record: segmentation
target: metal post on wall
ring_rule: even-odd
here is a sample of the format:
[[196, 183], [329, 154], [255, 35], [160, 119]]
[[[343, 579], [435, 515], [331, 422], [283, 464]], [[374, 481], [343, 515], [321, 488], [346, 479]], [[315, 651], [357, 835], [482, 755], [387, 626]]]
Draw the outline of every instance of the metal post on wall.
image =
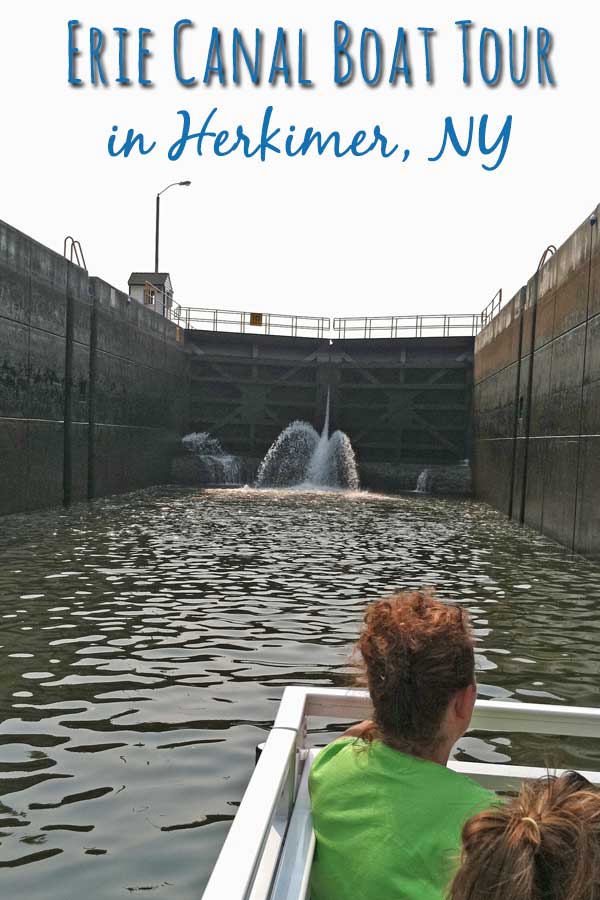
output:
[[175, 182], [170, 184], [162, 190], [156, 195], [155, 212], [155, 273], [159, 273], [159, 246], [160, 224], [160, 196], [174, 186], [183, 186], [188, 187], [191, 185], [191, 181], [187, 180], [185, 181]]
[[96, 486], [96, 455], [95, 451], [96, 441], [96, 398], [97, 364], [98, 322], [98, 314], [97, 295], [95, 291], [91, 299], [90, 320], [90, 326], [88, 392], [88, 463], [87, 486], [87, 497], [89, 501], [95, 498]]
[[74, 302], [70, 292], [70, 283], [71, 265], [76, 265], [87, 272], [87, 265], [80, 241], [69, 235], [64, 239], [63, 250], [63, 257], [67, 260], [66, 279], [65, 320], [65, 356], [64, 379], [63, 414], [63, 505], [70, 505], [72, 498], [72, 408], [73, 380]]
[[529, 450], [531, 423], [531, 408], [533, 392], [533, 376], [535, 357], [535, 346], [540, 273], [549, 256], [556, 253], [555, 245], [549, 245], [543, 253], [533, 280], [532, 295], [532, 309], [529, 356], [529, 367], [527, 385], [527, 392], [525, 404], [524, 441], [523, 464], [523, 471], [520, 504], [518, 521], [522, 526], [525, 522], [526, 500], [528, 473]]
[[533, 279], [529, 359], [528, 376], [525, 403], [524, 430], [523, 470], [522, 477], [518, 519], [519, 523], [523, 525], [525, 521], [525, 515], [528, 469], [529, 447], [531, 420], [531, 410], [536, 331], [537, 307], [539, 288], [539, 268]]
[[524, 320], [525, 305], [527, 288], [522, 286], [519, 296], [519, 331], [517, 361], [517, 368], [515, 384], [513, 431], [513, 440], [508, 517], [512, 518], [513, 514], [514, 498], [514, 492], [516, 473], [518, 438], [519, 423], [520, 419], [521, 375]]
[[582, 445], [582, 433], [584, 421], [585, 395], [585, 381], [587, 362], [587, 353], [589, 334], [592, 275], [594, 240], [593, 230], [597, 227], [598, 219], [595, 212], [590, 218], [589, 223], [591, 228], [586, 307], [586, 317], [584, 335], [584, 348], [583, 353], [579, 417], [577, 462], [575, 488], [575, 499], [573, 519], [573, 528], [571, 548], [574, 553], [577, 548], [577, 525], [580, 497], [580, 488]]
[[70, 278], [71, 264], [67, 261], [66, 284], [65, 327], [65, 346], [63, 431], [63, 504], [66, 506], [70, 505], [72, 496], [72, 391], [73, 369], [73, 302], [70, 291]]
[[159, 244], [160, 222], [160, 194], [157, 194], [155, 204], [155, 273], [158, 273], [159, 269]]

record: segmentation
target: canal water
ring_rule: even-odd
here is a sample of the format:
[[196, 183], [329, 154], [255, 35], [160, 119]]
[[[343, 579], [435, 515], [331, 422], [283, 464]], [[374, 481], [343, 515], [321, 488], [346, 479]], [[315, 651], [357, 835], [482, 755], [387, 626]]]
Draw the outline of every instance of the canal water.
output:
[[[600, 706], [600, 567], [576, 558], [541, 536], [518, 528], [484, 505], [427, 498], [241, 490], [201, 492], [174, 488], [146, 491], [69, 510], [0, 518], [0, 702], [0, 882], [2, 896], [34, 900], [144, 896], [189, 900], [199, 897], [252, 770], [255, 745], [265, 737], [285, 684], [348, 685], [348, 660], [366, 600], [406, 587], [435, 584], [441, 596], [464, 604], [471, 612], [477, 637], [480, 697]], [[474, 734], [462, 739], [457, 754], [464, 759], [599, 768], [600, 753], [591, 741]]]

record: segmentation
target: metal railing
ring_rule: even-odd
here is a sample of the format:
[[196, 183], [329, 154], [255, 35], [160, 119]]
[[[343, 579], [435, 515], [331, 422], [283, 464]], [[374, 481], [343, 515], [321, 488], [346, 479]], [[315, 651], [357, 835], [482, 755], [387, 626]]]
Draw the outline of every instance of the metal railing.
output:
[[385, 338], [407, 338], [465, 336], [475, 336], [481, 328], [481, 316], [476, 314], [428, 315], [336, 318], [332, 324], [338, 339], [354, 338], [367, 339], [374, 337]]
[[504, 303], [501, 289], [482, 313], [416, 315], [369, 317], [346, 317], [333, 319], [333, 325], [330, 318], [277, 313], [257, 313], [248, 311], [185, 307], [174, 304], [169, 318], [183, 329], [247, 334], [279, 335], [283, 336], [345, 339], [450, 337], [475, 336], [497, 315]]
[[269, 313], [186, 307], [177, 307], [173, 314], [174, 321], [181, 327], [190, 330], [205, 330], [225, 332], [291, 336], [296, 337], [312, 337], [323, 338], [328, 336], [331, 326], [330, 318], [323, 317], [299, 316], [291, 314]]
[[484, 328], [500, 311], [503, 305], [503, 290], [501, 287], [498, 292], [494, 296], [488, 305], [484, 309], [481, 314], [481, 318], [480, 329]]
[[167, 292], [147, 280], [144, 284], [144, 306], [151, 307], [162, 317], [176, 321], [174, 311], [174, 306], [172, 297], [172, 293]]
[[551, 244], [545, 250], [540, 259], [537, 271], [540, 272], [548, 260], [558, 252], [555, 245]]
[[63, 250], [63, 256], [72, 263], [74, 263], [87, 271], [87, 267], [82, 247], [80, 241], [69, 235], [64, 239]]

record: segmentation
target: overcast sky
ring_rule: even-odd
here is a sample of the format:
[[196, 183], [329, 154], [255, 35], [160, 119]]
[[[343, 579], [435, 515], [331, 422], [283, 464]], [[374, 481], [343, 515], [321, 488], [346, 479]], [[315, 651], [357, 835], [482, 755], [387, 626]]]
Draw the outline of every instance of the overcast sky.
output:
[[[269, 0], [166, 3], [162, 0], [51, 0], [0, 5], [0, 68], [3, 116], [0, 175], [0, 218], [60, 252], [67, 233], [81, 240], [90, 271], [124, 290], [131, 270], [153, 270], [155, 193], [174, 180], [191, 179], [192, 187], [170, 189], [162, 201], [161, 268], [171, 273], [177, 299], [182, 305], [334, 315], [480, 311], [500, 286], [510, 295], [532, 274], [546, 245], [561, 243], [599, 201], [598, 39], [600, 6], [575, 2], [409, 0], [397, 5], [386, 0], [296, 3]], [[270, 156], [265, 163], [235, 153], [223, 158], [188, 147], [178, 162], [167, 159], [167, 149], [181, 134], [180, 110], [188, 110], [195, 131], [215, 106], [217, 130], [243, 128], [258, 137], [265, 108], [273, 105], [273, 124], [287, 134], [290, 125], [340, 131], [347, 144], [358, 129], [372, 135], [375, 124], [401, 149], [387, 160], [374, 152], [361, 158]], [[181, 87], [173, 76], [172, 25], [183, 17], [194, 21], [182, 44], [183, 75], [203, 78], [211, 27], [221, 29], [226, 77], [231, 80], [231, 31], [237, 26], [251, 46], [256, 27], [264, 32], [265, 73], [268, 77], [277, 25], [286, 27], [295, 86], [243, 85]], [[366, 87], [360, 74], [346, 88], [333, 85], [333, 21], [341, 17], [353, 28], [352, 52], [356, 60], [362, 28], [378, 31], [384, 47], [382, 84]], [[509, 26], [518, 30], [520, 49], [523, 25], [533, 28], [531, 74], [527, 87], [511, 85], [507, 58], [500, 86], [483, 86], [479, 70], [479, 38], [482, 27], [497, 28], [507, 53]], [[137, 29], [151, 27], [146, 74], [156, 83], [151, 88], [118, 86], [116, 26], [130, 29], [128, 75], [137, 79]], [[149, 155], [111, 158], [106, 147], [113, 126], [141, 131], [158, 145]], [[493, 173], [481, 169], [499, 154], [481, 157], [476, 130], [484, 114], [489, 116], [488, 140], [493, 143], [508, 115], [514, 116], [505, 160]], [[473, 115], [476, 129], [472, 153], [462, 159], [450, 148], [437, 164], [426, 161], [441, 149], [445, 117], [451, 115], [462, 137]], [[399, 26], [407, 28], [413, 86], [387, 83]], [[89, 85], [89, 26], [106, 32], [105, 67], [110, 86]], [[551, 61], [557, 87], [537, 86], [536, 26], [545, 26], [553, 35]], [[471, 38], [474, 67], [471, 87], [462, 84], [461, 34], [454, 20], [471, 17], [475, 23]], [[67, 21], [79, 18], [77, 73], [86, 83], [77, 89], [68, 85]], [[297, 31], [302, 26], [306, 40], [306, 75], [315, 83], [311, 89], [296, 85]], [[421, 25], [437, 29], [432, 41], [434, 85], [426, 85]], [[401, 162], [404, 148], [412, 151], [406, 164]]]

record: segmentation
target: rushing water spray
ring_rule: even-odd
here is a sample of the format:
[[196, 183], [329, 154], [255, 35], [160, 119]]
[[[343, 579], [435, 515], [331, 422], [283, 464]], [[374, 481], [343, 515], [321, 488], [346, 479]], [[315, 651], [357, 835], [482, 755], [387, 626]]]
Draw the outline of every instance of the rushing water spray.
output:
[[329, 425], [330, 413], [330, 394], [328, 390], [325, 419], [323, 429], [315, 449], [310, 459], [306, 476], [306, 480], [311, 484], [318, 486], [327, 486], [331, 484], [331, 475], [330, 470], [331, 466], [330, 451]]
[[257, 487], [287, 487], [303, 485], [321, 488], [339, 488], [356, 490], [360, 487], [355, 457], [349, 438], [342, 431], [336, 431], [330, 438], [329, 433], [330, 407], [330, 396], [328, 392], [324, 426], [320, 436], [310, 424], [300, 421], [293, 422], [282, 432], [267, 453], [259, 469], [257, 480]]
[[235, 485], [241, 483], [241, 463], [239, 458], [225, 452], [221, 446], [219, 441], [206, 432], [195, 432], [182, 437], [182, 446], [195, 457], [202, 483], [209, 484]]
[[294, 421], [282, 432], [266, 454], [259, 468], [257, 478], [257, 486], [281, 487], [299, 484], [305, 480], [310, 461], [319, 441], [319, 436], [315, 429], [306, 422]]
[[429, 491], [429, 487], [431, 475], [431, 471], [429, 469], [425, 469], [419, 474], [416, 485], [416, 492], [422, 493], [426, 493]]

